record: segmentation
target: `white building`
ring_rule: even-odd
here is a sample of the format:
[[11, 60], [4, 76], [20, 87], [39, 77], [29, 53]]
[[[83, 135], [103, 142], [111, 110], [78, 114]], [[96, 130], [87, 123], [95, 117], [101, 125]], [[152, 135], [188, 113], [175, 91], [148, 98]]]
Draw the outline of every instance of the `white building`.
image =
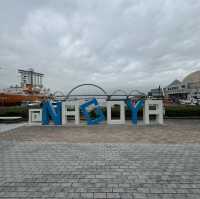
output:
[[175, 80], [165, 88], [164, 89], [165, 96], [172, 97], [180, 98], [183, 99], [187, 99], [188, 97], [199, 98], [200, 98], [200, 71], [196, 71], [188, 75], [184, 78], [182, 82], [178, 80]]
[[27, 70], [18, 70], [18, 71], [20, 78], [20, 83], [22, 88], [26, 86], [27, 84], [31, 84], [33, 87], [37, 87], [42, 88], [43, 86], [43, 78], [44, 74], [38, 73], [33, 70], [34, 69], [31, 69]]

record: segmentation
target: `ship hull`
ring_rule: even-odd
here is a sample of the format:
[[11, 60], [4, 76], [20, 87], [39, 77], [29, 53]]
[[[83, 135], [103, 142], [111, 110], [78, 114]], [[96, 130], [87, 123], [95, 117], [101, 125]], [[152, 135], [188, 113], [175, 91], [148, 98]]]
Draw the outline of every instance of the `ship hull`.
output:
[[12, 94], [0, 93], [0, 106], [13, 106], [22, 104], [24, 102], [30, 102], [41, 101], [47, 97], [43, 95], [33, 95], [35, 94], [31, 95], [32, 94], [28, 95], [24, 95]]

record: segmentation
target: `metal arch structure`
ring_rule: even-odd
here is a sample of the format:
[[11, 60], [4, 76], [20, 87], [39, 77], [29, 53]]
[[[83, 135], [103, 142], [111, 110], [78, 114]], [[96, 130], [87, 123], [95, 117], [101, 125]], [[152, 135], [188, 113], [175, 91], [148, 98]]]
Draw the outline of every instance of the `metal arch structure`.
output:
[[[128, 97], [128, 93], [124, 90], [120, 89], [116, 89], [116, 91], [115, 89], [109, 97], [110, 101], [112, 97], [117, 96], [126, 97], [127, 98]], [[124, 94], [118, 94], [120, 95], [116, 94], [120, 92]]]
[[65, 94], [61, 91], [56, 91], [53, 93], [53, 97], [57, 100], [62, 101], [64, 101], [65, 97]]
[[56, 91], [52, 94], [55, 96], [65, 96], [65, 94], [61, 91]]
[[146, 94], [142, 92], [141, 92], [138, 90], [131, 90], [128, 95], [128, 97], [133, 96], [137, 96], [132, 94], [135, 92], [139, 94], [137, 95], [146, 96]]
[[75, 90], [81, 87], [86, 86], [92, 86], [99, 89], [100, 90], [104, 93], [104, 97], [105, 95], [108, 99], [109, 96], [105, 90], [101, 87], [95, 84], [92, 84], [89, 83], [85, 84], [81, 84], [76, 86], [69, 91], [65, 99], [68, 99], [74, 90]]
[[114, 90], [110, 96], [113, 97], [111, 96], [116, 96], [118, 92], [120, 92], [124, 94], [126, 96], [128, 96], [128, 94], [125, 90], [119, 89], [115, 90]]

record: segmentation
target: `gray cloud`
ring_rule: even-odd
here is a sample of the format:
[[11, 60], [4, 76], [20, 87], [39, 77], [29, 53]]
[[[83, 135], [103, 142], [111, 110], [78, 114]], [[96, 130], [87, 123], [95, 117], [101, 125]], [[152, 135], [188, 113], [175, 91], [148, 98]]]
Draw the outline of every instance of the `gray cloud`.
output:
[[8, 0], [1, 3], [0, 12], [0, 66], [4, 68], [0, 70], [0, 86], [4, 87], [17, 82], [16, 75], [16, 68], [32, 68], [46, 74], [45, 85], [53, 90], [60, 90], [67, 91], [72, 87], [80, 83], [95, 83], [107, 89], [121, 88], [134, 89], [138, 88], [145, 91], [152, 87], [155, 87], [159, 85], [164, 86], [177, 77], [181, 79], [188, 73], [195, 70], [200, 69], [200, 42], [199, 38], [200, 32], [200, 19], [199, 14], [200, 6], [200, 2], [195, 0], [181, 1], [183, 0], [151, 0], [147, 1], [143, 0], [129, 0], [125, 1], [119, 0], [107, 0], [96, 1], [88, 0], [84, 1], [78, 0], [42, 1], [36, 0], [32, 1], [20, 0]]

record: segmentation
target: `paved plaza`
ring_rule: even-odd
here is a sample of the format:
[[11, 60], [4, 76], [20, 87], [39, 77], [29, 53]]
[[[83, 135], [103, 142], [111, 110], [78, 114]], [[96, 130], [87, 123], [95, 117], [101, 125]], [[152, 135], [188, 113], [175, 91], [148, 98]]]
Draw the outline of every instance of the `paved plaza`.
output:
[[122, 143], [157, 144], [183, 144], [200, 143], [200, 120], [165, 120], [164, 125], [153, 125], [147, 126], [139, 124], [138, 126], [133, 126], [129, 121], [124, 125], [108, 125], [106, 124], [90, 126], [85, 125], [79, 126], [75, 126], [73, 125], [57, 127], [55, 126], [26, 126], [11, 130], [5, 133], [0, 133], [0, 140], [14, 141], [19, 142], [50, 143], [54, 142], [77, 143]]
[[[193, 198], [200, 199], [200, 146], [198, 143], [198, 137], [200, 133], [200, 129], [198, 125], [198, 121], [187, 121], [183, 122], [175, 122], [176, 126], [170, 121], [164, 126], [139, 127], [133, 128], [129, 125], [117, 127], [83, 127], [81, 132], [81, 127], [69, 127], [70, 130], [66, 127], [57, 128], [53, 127], [23, 127], [0, 134], [0, 198], [124, 198], [149, 199], [164, 198], [168, 199], [173, 198], [188, 199]], [[128, 138], [132, 137], [136, 138], [141, 133], [142, 139], [131, 140], [128, 144]], [[120, 142], [119, 138], [120, 132], [125, 134], [125, 138]], [[174, 142], [170, 143], [172, 139], [165, 139], [174, 133]], [[160, 133], [164, 133], [162, 139], [156, 138]], [[98, 137], [96, 132], [100, 133], [100, 128], [102, 128], [102, 135]], [[83, 138], [84, 134], [89, 139], [88, 142]], [[107, 139], [101, 139], [107, 132]], [[195, 144], [194, 140], [195, 134], [197, 138]], [[148, 137], [148, 132], [153, 138]], [[184, 135], [187, 130], [188, 136]], [[112, 140], [114, 143], [107, 143]], [[99, 138], [100, 142], [95, 142]], [[195, 123], [197, 125], [192, 128]], [[79, 136], [82, 132], [83, 136]], [[171, 128], [170, 132], [167, 131]]]

